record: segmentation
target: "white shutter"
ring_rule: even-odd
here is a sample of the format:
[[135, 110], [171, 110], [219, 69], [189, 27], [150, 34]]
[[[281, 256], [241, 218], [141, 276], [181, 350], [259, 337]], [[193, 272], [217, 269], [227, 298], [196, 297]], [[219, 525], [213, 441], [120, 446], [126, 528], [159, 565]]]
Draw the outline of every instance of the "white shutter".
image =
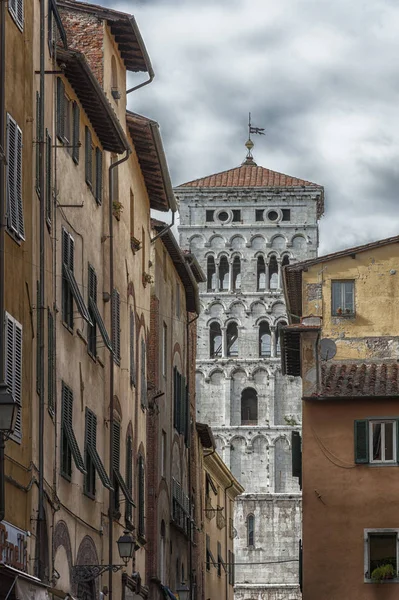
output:
[[14, 398], [20, 405], [17, 416], [15, 428], [13, 433], [13, 437], [19, 440], [22, 438], [22, 417], [21, 413], [22, 409], [22, 325], [7, 313], [5, 313], [5, 380]]
[[7, 113], [7, 212], [8, 218], [7, 223], [9, 228], [20, 238], [24, 240], [24, 226], [22, 196], [22, 132], [13, 118]]
[[20, 29], [23, 30], [24, 20], [24, 0], [8, 0], [9, 11], [12, 17]]
[[17, 159], [16, 170], [16, 177], [15, 181], [16, 189], [17, 206], [18, 214], [18, 234], [21, 239], [25, 239], [22, 196], [23, 193], [22, 188], [22, 150], [23, 146], [22, 141], [22, 133], [21, 129], [17, 125], [16, 138]]

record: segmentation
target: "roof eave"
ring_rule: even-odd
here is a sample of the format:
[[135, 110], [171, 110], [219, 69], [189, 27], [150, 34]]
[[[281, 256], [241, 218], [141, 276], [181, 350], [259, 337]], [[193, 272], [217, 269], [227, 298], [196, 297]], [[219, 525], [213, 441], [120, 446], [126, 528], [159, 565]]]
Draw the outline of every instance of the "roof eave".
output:
[[149, 120], [151, 130], [156, 150], [160, 164], [161, 172], [166, 195], [168, 202], [168, 208], [165, 210], [171, 210], [176, 213], [177, 207], [176, 200], [174, 194], [167, 162], [162, 140], [159, 129], [159, 125], [156, 121]]
[[149, 75], [151, 80], [153, 79], [155, 75], [149, 55], [143, 39], [135, 18], [133, 15], [130, 15], [129, 18], [132, 28], [143, 57], [144, 62], [146, 66], [146, 71]]

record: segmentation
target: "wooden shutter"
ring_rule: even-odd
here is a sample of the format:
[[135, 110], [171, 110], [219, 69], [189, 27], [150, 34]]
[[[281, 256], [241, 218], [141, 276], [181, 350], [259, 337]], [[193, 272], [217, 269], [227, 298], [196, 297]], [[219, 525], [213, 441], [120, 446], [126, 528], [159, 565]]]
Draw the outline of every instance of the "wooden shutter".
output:
[[173, 385], [174, 403], [174, 412], [173, 417], [174, 429], [178, 429], [179, 410], [178, 399], [178, 374], [177, 369], [175, 366], [173, 371], [174, 379]]
[[56, 132], [57, 136], [60, 140], [60, 141], [64, 142], [65, 132], [65, 87], [62, 80], [59, 76], [57, 79], [57, 99]]
[[52, 415], [54, 413], [54, 368], [55, 364], [54, 349], [54, 318], [52, 313], [50, 309], [48, 309], [48, 375], [47, 379], [48, 383], [48, 409]]
[[51, 225], [52, 203], [52, 139], [47, 130], [46, 131], [46, 218], [48, 225]]
[[97, 276], [95, 271], [93, 267], [89, 263], [89, 269], [88, 292], [89, 298], [93, 298], [92, 299], [96, 304], [97, 302]]
[[103, 172], [103, 157], [102, 152], [100, 148], [96, 147], [96, 176], [95, 193], [95, 197], [97, 204], [101, 205], [102, 201], [102, 194]]
[[36, 132], [35, 147], [36, 169], [36, 191], [40, 194], [40, 171], [39, 167], [40, 145], [40, 95], [38, 91], [36, 93]]
[[187, 417], [186, 408], [185, 379], [184, 376], [181, 376], [180, 391], [180, 404], [179, 433], [185, 435], [186, 433], [186, 421]]
[[131, 386], [134, 386], [136, 382], [135, 365], [135, 359], [134, 361], [135, 353], [135, 314], [131, 309], [130, 314], [130, 382]]
[[142, 338], [141, 343], [141, 405], [143, 408], [147, 407], [147, 393], [146, 370], [146, 345], [144, 340]]
[[22, 197], [22, 132], [14, 119], [7, 113], [7, 198], [8, 228], [12, 230], [19, 238], [24, 239], [24, 227]]
[[16, 8], [17, 24], [21, 27], [19, 28], [23, 29], [24, 21], [24, 0], [16, 0]]
[[72, 152], [72, 158], [77, 165], [79, 162], [79, 157], [80, 149], [79, 145], [80, 139], [80, 110], [77, 102], [73, 102], [73, 121], [72, 144], [73, 145]]
[[40, 340], [40, 309], [41, 305], [40, 288], [40, 284], [37, 280], [36, 309], [36, 390], [39, 395], [40, 393], [40, 349], [41, 345]]
[[113, 469], [119, 472], [120, 466], [120, 437], [121, 431], [120, 424], [114, 420], [113, 422]]
[[86, 182], [91, 189], [93, 182], [92, 175], [92, 138], [90, 130], [86, 125], [85, 130], [85, 172]]
[[369, 425], [367, 420], [356, 420], [354, 423], [354, 433], [355, 455], [355, 462], [359, 464], [369, 463]]
[[22, 436], [22, 416], [21, 412], [22, 408], [22, 326], [12, 317], [6, 313], [5, 316], [5, 381], [15, 400], [19, 405], [13, 436], [19, 440]]
[[139, 480], [139, 516], [138, 531], [139, 535], [144, 536], [145, 532], [145, 481], [144, 460], [141, 455], [139, 458], [139, 474], [138, 472]]
[[114, 356], [114, 360], [119, 366], [121, 357], [120, 352], [120, 296], [118, 291], [114, 288], [112, 292], [112, 344]]
[[22, 140], [22, 133], [21, 129], [17, 125], [16, 138], [17, 159], [16, 168], [16, 193], [17, 201], [18, 223], [18, 234], [21, 239], [25, 239], [24, 224], [23, 212], [22, 189], [22, 151], [23, 147]]
[[301, 448], [302, 441], [301, 434], [297, 431], [293, 431], [291, 434], [291, 439], [292, 461], [292, 477], [299, 477], [299, 482], [300, 488], [302, 481], [302, 446]]
[[[132, 455], [133, 451], [132, 437], [128, 434], [126, 441], [126, 485], [130, 495], [132, 496], [133, 492], [133, 459]], [[125, 511], [125, 517], [127, 521], [132, 522], [132, 505], [128, 502], [126, 502]]]

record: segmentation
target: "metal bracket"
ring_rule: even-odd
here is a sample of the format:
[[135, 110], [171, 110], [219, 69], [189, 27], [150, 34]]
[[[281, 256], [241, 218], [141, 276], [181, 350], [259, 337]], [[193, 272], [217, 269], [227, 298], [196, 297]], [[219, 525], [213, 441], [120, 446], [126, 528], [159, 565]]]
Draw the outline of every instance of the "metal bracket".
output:
[[115, 573], [124, 567], [126, 565], [75, 565], [72, 569], [72, 582], [76, 584], [92, 581], [107, 571], [111, 571]]

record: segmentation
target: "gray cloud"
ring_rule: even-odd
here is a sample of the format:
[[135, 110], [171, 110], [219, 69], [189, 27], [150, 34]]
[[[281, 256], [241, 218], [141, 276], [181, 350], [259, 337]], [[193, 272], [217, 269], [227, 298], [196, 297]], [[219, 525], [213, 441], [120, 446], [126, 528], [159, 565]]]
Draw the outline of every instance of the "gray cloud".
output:
[[399, 11], [395, 0], [366, 0], [350, 3], [345, 0], [280, 0], [278, 4], [272, 0], [181, 0], [143, 1], [135, 2], [102, 0], [102, 4], [135, 14], [156, 72], [155, 82], [129, 97], [130, 108], [156, 119], [160, 123], [173, 183], [177, 184], [238, 165], [244, 159], [248, 111], [252, 111], [253, 123], [266, 129], [267, 136], [255, 138], [254, 156], [260, 165], [322, 184], [326, 193], [326, 214], [321, 223], [321, 253], [397, 234], [399, 221], [396, 205], [398, 198], [399, 113], [398, 106], [399, 79], [397, 70]]

